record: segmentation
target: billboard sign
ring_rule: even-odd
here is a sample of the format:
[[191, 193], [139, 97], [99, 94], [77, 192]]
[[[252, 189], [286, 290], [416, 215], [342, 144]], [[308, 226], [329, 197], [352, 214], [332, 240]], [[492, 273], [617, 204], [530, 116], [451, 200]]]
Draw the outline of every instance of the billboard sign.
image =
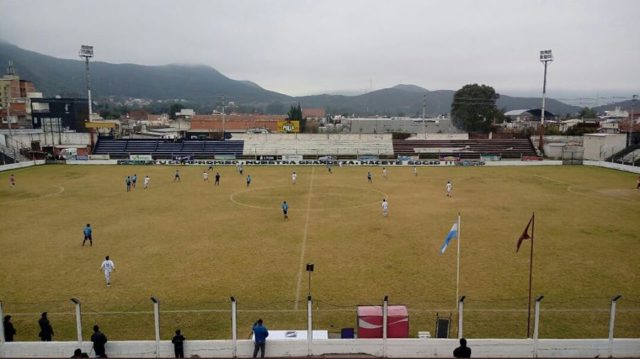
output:
[[145, 155], [135, 154], [129, 156], [131, 161], [149, 161], [153, 160], [152, 155]]
[[300, 128], [299, 121], [296, 121], [284, 120], [282, 121], [277, 121], [277, 131], [280, 133], [298, 133], [300, 132]]

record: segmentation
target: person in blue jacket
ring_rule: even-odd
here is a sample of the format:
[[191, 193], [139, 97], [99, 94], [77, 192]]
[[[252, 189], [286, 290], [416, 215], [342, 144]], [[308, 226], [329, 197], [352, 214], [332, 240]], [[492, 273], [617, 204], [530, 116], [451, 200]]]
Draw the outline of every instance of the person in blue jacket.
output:
[[254, 324], [252, 329], [254, 336], [254, 347], [253, 358], [257, 358], [258, 351], [261, 351], [261, 358], [264, 358], [265, 352], [266, 339], [269, 335], [268, 330], [263, 324], [262, 319], [258, 319]]

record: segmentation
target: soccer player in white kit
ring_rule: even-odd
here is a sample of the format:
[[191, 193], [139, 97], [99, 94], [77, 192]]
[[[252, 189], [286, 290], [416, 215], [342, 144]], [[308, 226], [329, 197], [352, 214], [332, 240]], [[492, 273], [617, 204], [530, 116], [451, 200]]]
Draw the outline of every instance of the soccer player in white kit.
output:
[[203, 171], [203, 180], [206, 182], [208, 182], [208, 173], [207, 171]]
[[387, 172], [386, 168], [383, 167], [382, 174], [385, 179], [387, 178]]
[[150, 180], [149, 176], [145, 176], [144, 181], [144, 183], [143, 188], [146, 189], [149, 187]]
[[386, 217], [387, 217], [388, 213], [388, 210], [389, 204], [386, 199], [383, 199], [382, 204], [381, 202], [383, 216]]
[[100, 270], [104, 272], [107, 287], [110, 287], [110, 284], [111, 272], [115, 271], [115, 267], [114, 262], [110, 260], [109, 256], [106, 256], [104, 261], [103, 261], [101, 265]]
[[415, 166], [413, 166], [413, 172], [414, 176], [417, 176], [417, 167]]
[[452, 185], [450, 181], [448, 181], [446, 185], [447, 197], [452, 197]]
[[296, 184], [297, 176], [296, 172], [294, 171], [293, 170], [291, 177], [293, 185], [294, 184]]

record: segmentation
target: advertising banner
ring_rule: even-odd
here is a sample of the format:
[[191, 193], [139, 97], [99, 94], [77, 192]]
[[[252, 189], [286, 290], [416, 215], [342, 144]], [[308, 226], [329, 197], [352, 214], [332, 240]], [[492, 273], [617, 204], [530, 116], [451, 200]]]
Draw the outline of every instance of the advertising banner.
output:
[[303, 159], [303, 155], [282, 155], [282, 160], [285, 161], [302, 161]]
[[152, 155], [130, 155], [130, 160], [135, 161], [149, 161], [153, 160]]
[[236, 158], [235, 154], [217, 154], [213, 157], [217, 160], [235, 160]]
[[298, 133], [300, 132], [300, 128], [299, 121], [292, 121], [284, 120], [282, 121], [277, 121], [277, 131], [280, 133]]

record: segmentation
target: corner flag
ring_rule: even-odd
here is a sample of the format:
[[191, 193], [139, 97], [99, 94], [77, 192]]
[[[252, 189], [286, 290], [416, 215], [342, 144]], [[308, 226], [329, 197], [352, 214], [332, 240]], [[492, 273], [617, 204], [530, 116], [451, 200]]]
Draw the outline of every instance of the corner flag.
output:
[[444, 254], [448, 246], [451, 239], [457, 236], [458, 228], [458, 224], [454, 223], [450, 231], [447, 235], [443, 244], [440, 250], [441, 254]]
[[529, 236], [528, 232], [530, 227], [534, 220], [534, 215], [532, 215], [532, 216], [526, 227], [524, 231], [518, 240], [517, 245], [516, 253], [518, 252], [522, 242], [524, 240], [530, 239], [533, 240], [531, 236]]

